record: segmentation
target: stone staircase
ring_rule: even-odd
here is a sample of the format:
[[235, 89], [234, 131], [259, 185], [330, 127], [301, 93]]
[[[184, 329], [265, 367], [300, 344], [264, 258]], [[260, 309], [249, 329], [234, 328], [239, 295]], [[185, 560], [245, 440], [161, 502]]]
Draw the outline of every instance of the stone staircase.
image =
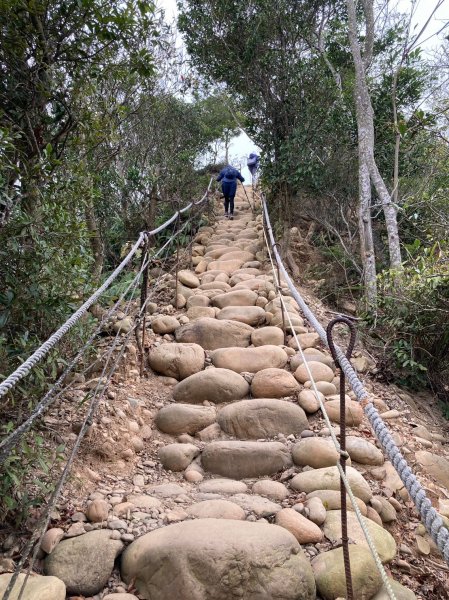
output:
[[[100, 491], [91, 495], [87, 511], [88, 533], [58, 543], [44, 561], [45, 579], [64, 580], [69, 597], [102, 600], [335, 600], [345, 598], [346, 591], [341, 541], [339, 475], [335, 465], [338, 456], [321, 418], [319, 407], [290, 329], [283, 331], [282, 314], [265, 248], [261, 216], [253, 216], [242, 196], [237, 198], [235, 220], [219, 220], [217, 226], [200, 229], [193, 250], [194, 271], [179, 272], [177, 316], [154, 313], [150, 325], [161, 341], [149, 348], [149, 364], [163, 383], [171, 385], [171, 400], [159, 408], [153, 424], [165, 437], [157, 454], [167, 482], [154, 486], [142, 477], [134, 493]], [[346, 472], [361, 511], [386, 570], [398, 551], [394, 537], [388, 530], [407, 498], [384, 493], [381, 481], [387, 472], [395, 479], [368, 430], [363, 412], [352, 393], [347, 393], [347, 409], [349, 465]], [[284, 301], [331, 421], [339, 423], [339, 380], [331, 356], [321, 345], [318, 335], [308, 328], [287, 288], [283, 288]], [[389, 598], [348, 498], [350, 550], [354, 598], [358, 600], [384, 600]], [[391, 578], [397, 600], [413, 600], [416, 595]], [[64, 600], [57, 585], [54, 592], [32, 593], [33, 600]], [[116, 556], [120, 555], [120, 579], [111, 583], [110, 576]], [[388, 410], [384, 402], [377, 400], [379, 409]]]

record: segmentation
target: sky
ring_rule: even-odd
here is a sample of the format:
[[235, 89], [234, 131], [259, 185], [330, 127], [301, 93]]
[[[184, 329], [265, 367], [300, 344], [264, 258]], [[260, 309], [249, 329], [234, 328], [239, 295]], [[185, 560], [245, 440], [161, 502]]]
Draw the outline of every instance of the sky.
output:
[[[444, 0], [442, 5], [435, 14], [429, 24], [420, 40], [419, 44], [425, 51], [430, 53], [438, 44], [440, 40], [436, 36], [437, 32], [449, 21], [449, 0]], [[240, 135], [234, 138], [231, 143], [230, 152], [231, 162], [237, 167], [242, 166], [242, 173], [245, 179], [249, 180], [249, 172], [243, 158], [253, 151], [259, 152], [260, 150], [243, 131]], [[416, 0], [416, 7], [411, 30], [411, 33], [416, 35], [427, 20], [436, 4], [437, 0]], [[172, 22], [177, 16], [177, 11], [176, 0], [157, 0], [157, 5], [165, 10], [167, 22]], [[391, 7], [395, 7], [402, 12], [407, 13], [411, 10], [412, 0], [398, 0], [389, 3]], [[449, 35], [449, 29], [445, 29], [444, 35]]]

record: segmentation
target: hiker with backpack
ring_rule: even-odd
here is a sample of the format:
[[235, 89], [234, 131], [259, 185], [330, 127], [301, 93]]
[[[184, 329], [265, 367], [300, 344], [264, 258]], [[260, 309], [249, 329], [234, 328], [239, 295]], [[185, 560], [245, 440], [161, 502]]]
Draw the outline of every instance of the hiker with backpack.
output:
[[259, 167], [260, 158], [256, 153], [252, 152], [249, 156], [247, 160], [247, 166], [250, 172], [253, 179], [254, 179], [257, 171]]
[[234, 207], [234, 202], [237, 186], [237, 178], [243, 183], [245, 180], [238, 170], [230, 165], [228, 165], [222, 169], [216, 180], [218, 182], [222, 181], [222, 191], [224, 199], [225, 218], [233, 219]]

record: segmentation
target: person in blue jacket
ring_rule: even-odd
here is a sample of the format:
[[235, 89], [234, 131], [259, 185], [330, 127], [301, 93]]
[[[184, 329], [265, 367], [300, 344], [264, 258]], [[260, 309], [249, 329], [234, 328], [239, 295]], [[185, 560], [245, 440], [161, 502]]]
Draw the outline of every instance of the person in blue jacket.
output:
[[252, 152], [249, 156], [247, 160], [247, 165], [252, 177], [253, 179], [259, 167], [260, 158], [256, 153]]
[[233, 219], [234, 207], [234, 202], [237, 186], [237, 178], [243, 183], [245, 180], [238, 170], [230, 165], [228, 165], [222, 169], [217, 178], [217, 182], [222, 181], [222, 191], [224, 198], [225, 217], [228, 218]]

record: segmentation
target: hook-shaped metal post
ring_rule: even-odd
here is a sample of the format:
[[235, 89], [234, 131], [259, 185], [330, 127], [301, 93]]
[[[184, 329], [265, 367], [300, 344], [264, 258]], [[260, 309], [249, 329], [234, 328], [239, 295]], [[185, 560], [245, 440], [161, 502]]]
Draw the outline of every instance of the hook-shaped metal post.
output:
[[[346, 473], [346, 461], [348, 457], [346, 450], [346, 426], [345, 411], [346, 407], [345, 396], [345, 374], [339, 362], [337, 352], [333, 338], [333, 329], [335, 325], [343, 323], [348, 326], [350, 333], [350, 341], [346, 352], [346, 356], [349, 361], [355, 345], [356, 337], [356, 330], [353, 322], [348, 318], [340, 315], [328, 323], [327, 330], [327, 338], [329, 347], [333, 358], [336, 365], [340, 367], [340, 463], [343, 473]], [[343, 555], [345, 572], [347, 596], [347, 600], [353, 600], [353, 592], [349, 552], [349, 548], [347, 524], [347, 513], [346, 490], [343, 480], [340, 476], [341, 514], [342, 538]]]

